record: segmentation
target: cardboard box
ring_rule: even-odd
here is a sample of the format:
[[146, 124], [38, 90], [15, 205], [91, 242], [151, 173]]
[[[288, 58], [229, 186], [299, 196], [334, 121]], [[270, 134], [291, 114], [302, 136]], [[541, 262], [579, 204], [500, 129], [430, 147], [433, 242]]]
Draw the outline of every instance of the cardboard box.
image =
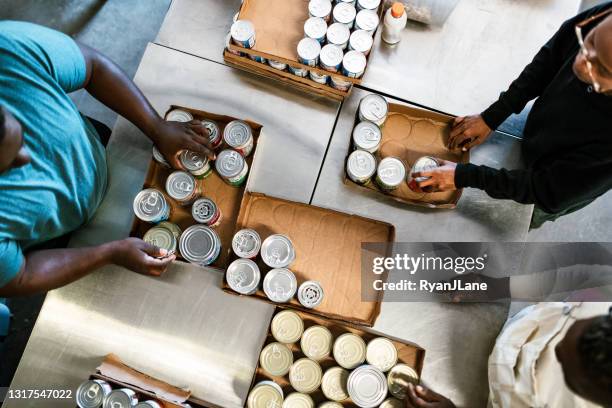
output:
[[[440, 113], [399, 104], [390, 103], [388, 117], [382, 128], [382, 141], [380, 149], [375, 155], [379, 161], [386, 157], [397, 157], [404, 163], [408, 175], [414, 163], [423, 156], [431, 156], [459, 163], [469, 163], [469, 152], [463, 152], [459, 150], [451, 151], [446, 147], [454, 117]], [[397, 201], [409, 204], [439, 209], [454, 209], [462, 194], [462, 189], [447, 192], [419, 193], [412, 191], [405, 182], [397, 189], [391, 192], [387, 192], [380, 189], [375, 182], [374, 177], [368, 185], [358, 187], [376, 191]], [[353, 150], [352, 133], [351, 135], [347, 158]], [[354, 184], [347, 176], [345, 171], [344, 182]], [[359, 123], [358, 114], [356, 114], [355, 126]]]
[[[303, 320], [305, 329], [315, 325], [321, 325], [327, 327], [331, 332], [335, 341], [342, 334], [349, 332], [356, 334], [362, 337], [367, 344], [371, 340], [378, 337], [384, 337], [392, 341], [398, 352], [398, 363], [403, 363], [408, 365], [415, 369], [417, 373], [421, 376], [425, 354], [425, 350], [419, 346], [367, 329], [361, 328], [347, 324], [343, 324], [302, 312], [297, 312]], [[294, 391], [290, 384], [288, 375], [282, 377], [272, 376], [265, 372], [258, 363], [251, 388], [261, 381], [273, 381], [280, 385], [283, 390], [285, 396]], [[319, 362], [324, 372], [330, 368], [338, 365], [334, 360], [332, 355]], [[320, 388], [310, 395], [317, 406], [321, 403], [327, 401]], [[295, 361], [306, 356], [302, 353], [299, 342], [298, 343], [290, 345]], [[268, 344], [277, 341], [273, 338], [270, 327], [264, 346]], [[356, 407], [350, 399], [342, 402], [342, 405], [346, 407]]]
[[[305, 311], [345, 322], [372, 327], [379, 313], [382, 292], [378, 292], [379, 300], [375, 302], [361, 302], [362, 267], [362, 242], [393, 242], [395, 234], [393, 225], [378, 221], [308, 205], [266, 196], [262, 194], [246, 192], [236, 226], [236, 231], [246, 227], [256, 230], [261, 237], [262, 241], [270, 235], [278, 233], [287, 235], [293, 243], [296, 251], [296, 260], [288, 267], [296, 276], [299, 285], [308, 280], [314, 280], [321, 283], [325, 295], [322, 303], [313, 310], [303, 308], [296, 297], [284, 306]], [[267, 266], [258, 258], [262, 279], [271, 268]], [[269, 300], [260, 288], [253, 296], [266, 301]], [[238, 294], [229, 288], [225, 279], [223, 289], [231, 293]], [[392, 249], [389, 244], [388, 252]]]
[[[246, 188], [246, 183], [239, 187], [229, 185], [213, 170], [212, 174], [203, 180], [195, 180], [202, 185], [203, 196], [212, 199], [220, 209], [223, 218], [220, 225], [213, 229], [219, 234], [222, 244], [222, 250], [220, 256], [212, 266], [222, 268], [226, 267], [231, 249], [231, 244], [244, 192]], [[152, 187], [161, 191], [171, 205], [172, 209], [169, 221], [177, 224], [183, 231], [190, 226], [196, 224], [191, 215], [191, 206], [181, 206], [165, 193], [165, 183], [169, 174], [175, 170], [163, 166], [152, 159], [144, 182], [143, 189]], [[226, 124], [236, 118], [220, 115], [178, 106], [171, 106], [167, 113], [174, 109], [180, 109], [188, 111], [197, 119], [210, 119], [216, 121], [220, 128], [221, 133], [224, 129]], [[246, 158], [250, 172], [257, 150], [258, 143], [262, 130], [262, 125], [246, 120], [253, 130], [254, 144], [253, 152]], [[153, 225], [134, 217], [130, 236], [141, 238]], [[224, 143], [217, 151], [227, 148]], [[178, 253], [176, 259], [183, 260]]]

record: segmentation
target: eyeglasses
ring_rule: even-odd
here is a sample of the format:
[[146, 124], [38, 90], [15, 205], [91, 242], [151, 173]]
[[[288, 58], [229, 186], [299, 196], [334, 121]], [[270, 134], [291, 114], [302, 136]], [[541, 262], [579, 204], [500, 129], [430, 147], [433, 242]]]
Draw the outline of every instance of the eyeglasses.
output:
[[580, 51], [584, 57], [587, 69], [594, 91], [598, 93], [602, 90], [601, 84], [597, 80], [593, 72], [594, 68], [592, 63], [589, 59], [589, 52], [585, 45], [583, 33], [583, 28], [596, 21], [601, 19], [602, 20], [608, 15], [612, 14], [612, 8], [593, 16], [579, 23], [575, 26], [575, 30], [578, 40], [580, 47]]

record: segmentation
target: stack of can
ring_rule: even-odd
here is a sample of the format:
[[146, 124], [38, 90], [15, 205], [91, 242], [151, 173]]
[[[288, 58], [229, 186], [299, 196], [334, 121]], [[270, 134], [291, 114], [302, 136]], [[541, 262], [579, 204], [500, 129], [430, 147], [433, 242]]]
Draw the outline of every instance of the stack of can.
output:
[[109, 382], [99, 379], [92, 379], [81, 383], [77, 389], [75, 395], [76, 403], [79, 408], [162, 408], [163, 404], [137, 392], [129, 388], [118, 388], [114, 389]]

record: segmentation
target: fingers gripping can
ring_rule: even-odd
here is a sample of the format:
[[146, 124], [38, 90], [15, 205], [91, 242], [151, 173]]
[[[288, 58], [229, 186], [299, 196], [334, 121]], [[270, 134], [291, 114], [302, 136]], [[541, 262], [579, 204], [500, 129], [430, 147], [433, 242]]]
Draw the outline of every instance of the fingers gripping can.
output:
[[138, 193], [133, 202], [133, 211], [138, 218], [143, 221], [153, 223], [158, 223], [167, 220], [169, 217], [171, 208], [164, 196], [159, 190], [149, 188]]
[[221, 145], [223, 138], [218, 125], [215, 121], [206, 119], [201, 121], [202, 126], [207, 130], [210, 143], [212, 148], [215, 149]]
[[192, 215], [195, 221], [199, 223], [205, 224], [212, 228], [216, 227], [220, 225], [222, 219], [222, 215], [220, 210], [214, 201], [208, 198], [199, 198], [193, 203], [192, 208]]
[[97, 379], [93, 379], [84, 382], [80, 384], [76, 392], [76, 401], [79, 408], [99, 408], [102, 406], [104, 398], [112, 392], [112, 387], [105, 381]]
[[187, 172], [179, 171], [175, 171], [169, 175], [166, 181], [166, 190], [167, 194], [181, 205], [184, 206], [191, 204], [200, 196], [200, 187], [193, 176]]
[[215, 162], [215, 166], [218, 173], [227, 183], [234, 186], [241, 186], [247, 178], [248, 172], [248, 165], [243, 157], [237, 151], [227, 149], [219, 153]]
[[212, 168], [209, 161], [207, 157], [195, 152], [188, 150], [183, 150], [179, 157], [180, 161], [184, 168], [197, 178], [203, 179], [209, 176], [212, 172]]
[[173, 232], [168, 229], [161, 226], [157, 226], [148, 230], [143, 237], [143, 241], [144, 241], [159, 248], [164, 249], [168, 252], [176, 252], [177, 248], [177, 239]]
[[238, 152], [244, 157], [248, 157], [254, 147], [254, 141], [252, 129], [246, 122], [239, 120], [235, 120], [228, 123], [224, 129], [223, 138], [226, 144]]
[[408, 176], [408, 185], [411, 190], [417, 192], [426, 192], [427, 186], [424, 190], [420, 188], [418, 183], [428, 180], [431, 177], [419, 177], [413, 178], [411, 174], [416, 173], [430, 171], [440, 166], [440, 164], [437, 159], [429, 156], [425, 156], [418, 159], [414, 164]]

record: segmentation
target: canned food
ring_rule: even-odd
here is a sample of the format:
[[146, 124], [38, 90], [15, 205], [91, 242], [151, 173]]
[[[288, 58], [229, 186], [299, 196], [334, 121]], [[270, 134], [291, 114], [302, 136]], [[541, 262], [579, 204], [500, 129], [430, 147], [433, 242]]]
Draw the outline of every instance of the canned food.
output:
[[342, 67], [342, 73], [346, 76], [352, 78], [360, 78], [363, 74], [365, 70], [367, 61], [365, 56], [363, 53], [353, 50], [349, 51], [344, 55]]
[[369, 365], [364, 365], [351, 372], [348, 379], [347, 390], [352, 401], [358, 406], [364, 408], [370, 408], [377, 407], [386, 399], [388, 392], [386, 377], [380, 370], [373, 366]]
[[186, 229], [181, 236], [179, 242], [179, 249], [182, 256], [189, 262], [203, 266], [208, 266], [216, 261], [221, 251], [221, 242], [217, 233], [209, 227], [202, 225], [193, 225]]
[[333, 72], [338, 72], [341, 66], [344, 54], [342, 50], [339, 46], [331, 44], [327, 44], [321, 49], [320, 58], [320, 64], [322, 68], [328, 71]]
[[288, 373], [293, 363], [293, 352], [284, 344], [275, 342], [267, 345], [262, 351], [260, 355], [260, 364], [264, 371], [273, 376], [283, 376]]
[[415, 385], [419, 385], [419, 377], [417, 372], [411, 367], [405, 364], [398, 364], [392, 368], [387, 377], [387, 381], [389, 392], [396, 398], [403, 400], [406, 398], [406, 393], [408, 388], [408, 384], [411, 383]]
[[166, 115], [166, 121], [186, 122], [190, 122], [194, 119], [191, 113], [181, 109], [175, 109], [171, 111]]
[[157, 223], [167, 220], [170, 215], [170, 206], [162, 193], [156, 189], [150, 188], [141, 191], [136, 196], [133, 202], [133, 210], [136, 216], [141, 220], [146, 222]]
[[295, 362], [291, 367], [289, 371], [289, 378], [291, 386], [297, 391], [303, 393], [312, 393], [321, 385], [322, 377], [322, 370], [320, 365], [316, 362], [307, 358], [302, 358]]
[[355, 30], [351, 35], [349, 41], [349, 50], [354, 50], [362, 53], [367, 56], [370, 52], [373, 45], [373, 38], [371, 34], [366, 31], [362, 30]]
[[194, 177], [189, 173], [182, 171], [175, 171], [169, 175], [166, 181], [166, 190], [167, 194], [181, 205], [184, 206], [191, 204], [197, 199], [200, 194], [200, 188]]
[[145, 401], [140, 402], [133, 408], [163, 408], [162, 405], [155, 401], [151, 400], [147, 400]]
[[300, 67], [294, 67], [290, 65], [288, 65], [288, 71], [294, 75], [300, 77], [307, 77], [309, 73], [309, 71]]
[[271, 324], [271, 332], [274, 338], [279, 342], [285, 344], [291, 344], [297, 342], [302, 336], [304, 329], [304, 325], [303, 321], [297, 313], [288, 310], [284, 310], [275, 315]]
[[264, 64], [267, 63], [267, 59], [261, 56], [255, 55], [250, 53], [249, 58], [252, 60], [256, 62]]
[[292, 242], [287, 236], [280, 234], [274, 234], [266, 238], [263, 242], [261, 248], [261, 256], [264, 263], [272, 268], [284, 268], [289, 266], [295, 259], [295, 250]]
[[382, 0], [357, 0], [357, 9], [360, 10], [372, 10], [377, 11], [380, 5], [381, 1]]
[[343, 80], [340, 78], [335, 76], [331, 76], [330, 81], [331, 86], [335, 89], [346, 92], [351, 88], [352, 84], [352, 82]]
[[329, 26], [327, 30], [327, 40], [328, 44], [338, 45], [342, 50], [346, 49], [350, 36], [350, 32], [349, 28], [345, 25], [340, 23], [334, 23]]
[[310, 327], [304, 331], [300, 343], [302, 351], [306, 357], [316, 361], [321, 361], [330, 355], [332, 348], [333, 336], [329, 329], [323, 326], [317, 325]]
[[158, 227], [162, 227], [168, 229], [175, 237], [177, 241], [178, 241], [182, 232], [182, 231], [179, 226], [173, 223], [167, 221], [163, 221], [158, 224]]
[[367, 151], [373, 154], [377, 152], [380, 147], [382, 139], [382, 133], [379, 127], [371, 122], [365, 121], [357, 124], [354, 129], [352, 134], [353, 144], [356, 149]]
[[325, 43], [327, 28], [327, 23], [322, 18], [316, 17], [312, 17], [307, 19], [304, 25], [304, 29], [305, 37], [315, 39], [321, 44]]
[[404, 408], [406, 404], [402, 401], [398, 399], [394, 398], [388, 398], [378, 407], [381, 408]]
[[143, 237], [143, 241], [144, 241], [159, 248], [164, 249], [168, 252], [172, 251], [176, 252], [177, 248], [177, 239], [171, 231], [163, 227], [157, 226], [148, 230]]
[[155, 145], [152, 148], [152, 155], [155, 161], [164, 166], [165, 167], [170, 168], [171, 166], [166, 160], [165, 158], [157, 148]]
[[366, 360], [369, 364], [374, 366], [383, 372], [389, 371], [392, 368], [397, 364], [398, 354], [395, 345], [387, 338], [380, 337], [372, 340], [368, 343], [366, 353]]
[[362, 365], [366, 358], [366, 345], [363, 339], [358, 335], [351, 333], [345, 333], [337, 338], [333, 347], [333, 354], [335, 361], [342, 367], [350, 370]]
[[247, 177], [248, 173], [248, 165], [241, 154], [233, 150], [224, 150], [219, 153], [215, 162], [215, 167], [219, 175], [229, 184], [235, 186], [239, 186], [243, 184]]
[[318, 408], [343, 408], [343, 405], [337, 402], [333, 401], [326, 401], [319, 405]]
[[209, 136], [208, 136], [212, 149], [218, 148], [221, 144], [223, 140], [218, 124], [212, 120], [205, 119], [200, 122], [204, 128], [208, 132]]
[[369, 121], [374, 123], [381, 127], [384, 125], [388, 114], [388, 104], [385, 98], [379, 95], [374, 94], [370, 94], [361, 99], [358, 110], [358, 116], [360, 121]]
[[199, 198], [193, 203], [192, 208], [192, 215], [195, 221], [199, 223], [205, 224], [212, 228], [217, 227], [221, 223], [222, 217], [221, 211], [214, 201], [208, 198]]
[[290, 301], [295, 296], [297, 289], [297, 281], [295, 275], [289, 270], [285, 268], [277, 268], [269, 271], [266, 275], [263, 282], [263, 289], [267, 297], [272, 301], [276, 303], [285, 303]]
[[97, 379], [93, 379], [84, 382], [80, 384], [76, 391], [76, 401], [79, 408], [98, 408], [102, 407], [103, 401], [106, 396], [111, 393], [112, 387], [105, 381]]
[[249, 259], [237, 259], [228, 266], [226, 273], [226, 280], [231, 289], [243, 295], [250, 295], [256, 292], [261, 279], [260, 270], [256, 263]]
[[122, 388], [111, 391], [104, 399], [103, 408], [131, 408], [138, 403], [138, 399], [135, 392], [128, 388]]
[[241, 258], [245, 258], [252, 259], [256, 257], [260, 250], [261, 246], [261, 239], [259, 235], [255, 230], [251, 229], [242, 229], [235, 234], [232, 240], [232, 248], [235, 254]]
[[209, 176], [212, 172], [212, 168], [209, 161], [207, 157], [195, 152], [188, 150], [183, 150], [180, 155], [179, 159], [184, 168], [191, 173], [191, 174], [199, 179], [203, 179]]
[[329, 77], [329, 75], [325, 75], [325, 74], [322, 75], [314, 71], [310, 71], [309, 75], [312, 80], [318, 83], [325, 85], [327, 84]]
[[396, 158], [392, 157], [382, 159], [378, 166], [376, 180], [380, 188], [387, 191], [392, 191], [396, 189], [404, 182], [406, 175], [406, 170], [403, 162]]
[[315, 408], [315, 404], [313, 399], [307, 394], [297, 392], [293, 392], [286, 397], [283, 403], [282, 408]]
[[373, 34], [378, 27], [380, 20], [378, 15], [375, 11], [369, 10], [362, 10], [357, 13], [355, 20], [355, 28], [358, 30], [363, 30], [369, 33], [369, 34]]
[[275, 388], [280, 394], [284, 399], [284, 393], [281, 387], [276, 382], [268, 380], [264, 380], [257, 383], [254, 388], [263, 385], [269, 385]]
[[287, 64], [279, 61], [272, 60], [268, 60], [268, 64], [273, 68], [278, 70], [283, 71], [287, 68]]
[[297, 47], [298, 61], [303, 64], [308, 66], [315, 67], [318, 65], [321, 48], [321, 44], [317, 40], [310, 38], [304, 38], [300, 40]]
[[338, 23], [346, 25], [350, 29], [352, 29], [355, 21], [356, 15], [356, 9], [352, 4], [348, 3], [340, 2], [333, 9], [333, 19], [334, 23]]
[[321, 386], [324, 396], [328, 399], [334, 401], [343, 401], [349, 398], [347, 389], [347, 385], [349, 373], [348, 371], [340, 367], [332, 367], [327, 370], [323, 376]]
[[298, 292], [298, 299], [302, 306], [307, 308], [312, 309], [318, 306], [322, 303], [324, 296], [324, 292], [322, 287], [320, 283], [315, 281], [306, 281], [300, 285]]
[[350, 154], [347, 163], [347, 167], [346, 169], [348, 177], [354, 182], [361, 185], [367, 185], [376, 171], [376, 159], [371, 153], [361, 150], [356, 150]]
[[262, 384], [256, 386], [249, 394], [247, 401], [247, 408], [281, 408], [283, 401], [283, 395], [277, 388], [270, 384]]
[[226, 144], [245, 157], [249, 156], [254, 146], [254, 139], [252, 129], [246, 122], [239, 120], [233, 120], [226, 125], [223, 134], [223, 138]]
[[336, 4], [345, 3], [355, 6], [356, 2], [356, 0], [335, 0], [335, 2]]
[[230, 53], [234, 55], [241, 56], [243, 55], [243, 53], [238, 51], [232, 50], [230, 47], [231, 42], [232, 44], [232, 38], [231, 33], [228, 33], [225, 40], [225, 45], [226, 43], [225, 49]]
[[441, 166], [437, 159], [429, 156], [425, 156], [418, 159], [414, 164], [408, 176], [408, 185], [411, 190], [420, 193], [427, 192], [428, 188], [426, 186], [425, 190], [421, 189], [418, 184], [419, 183], [429, 179], [431, 177], [422, 177], [424, 176], [413, 178], [412, 175], [414, 173], [418, 173], [423, 172], [430, 171]]
[[311, 0], [308, 5], [309, 15], [311, 17], [315, 17], [322, 18], [325, 22], [329, 22], [332, 10], [332, 5], [330, 0]]
[[232, 24], [230, 32], [232, 39], [236, 44], [245, 48], [253, 48], [255, 44], [255, 28], [252, 22], [247, 20], [238, 20]]

